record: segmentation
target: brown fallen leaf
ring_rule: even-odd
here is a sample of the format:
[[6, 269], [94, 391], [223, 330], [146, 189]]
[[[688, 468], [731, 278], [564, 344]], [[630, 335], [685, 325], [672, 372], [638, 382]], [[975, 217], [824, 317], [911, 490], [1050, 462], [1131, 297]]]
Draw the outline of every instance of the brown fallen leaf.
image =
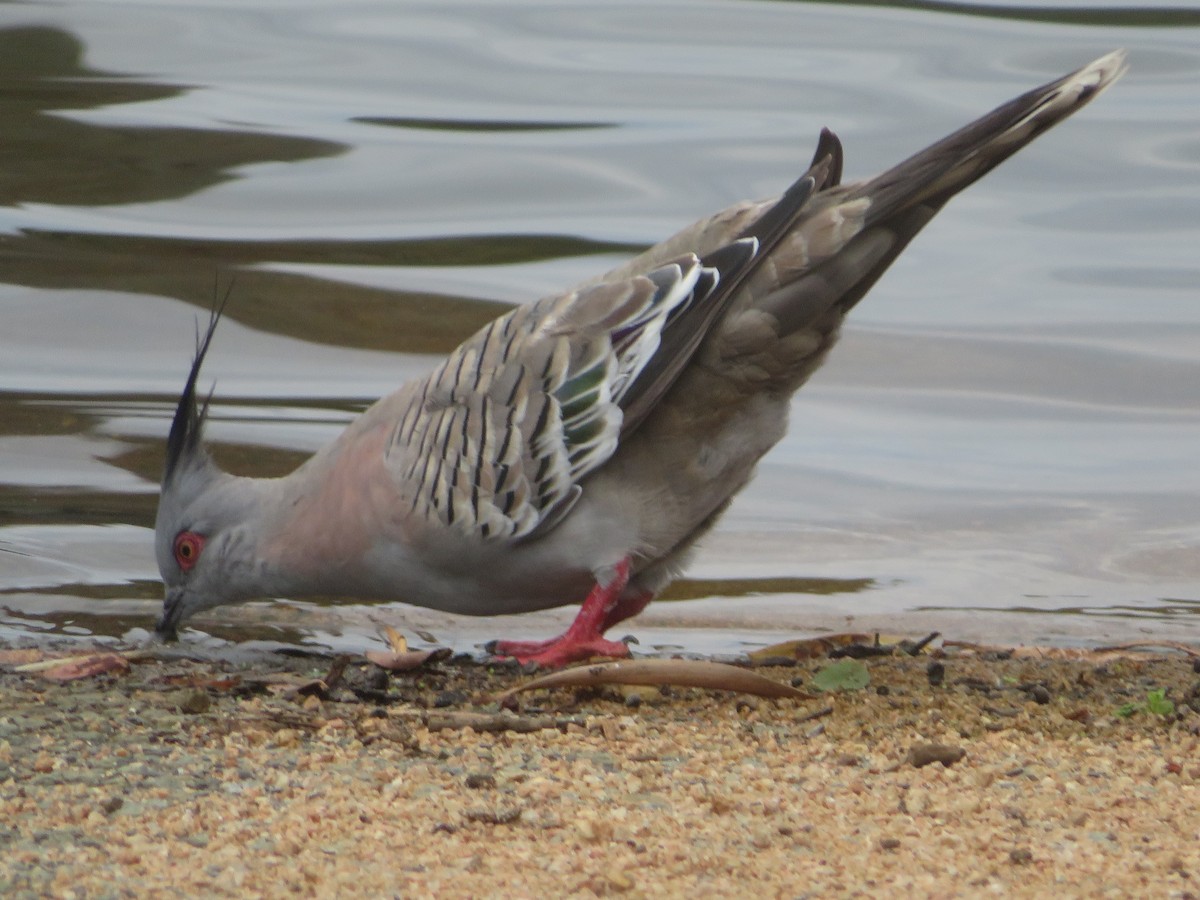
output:
[[814, 699], [812, 695], [743, 668], [704, 660], [645, 659], [620, 661], [565, 669], [532, 680], [502, 693], [496, 698], [502, 701], [524, 690], [559, 687], [578, 687], [617, 684], [650, 685], [672, 685], [730, 691], [771, 698]]
[[751, 664], [766, 660], [784, 658], [804, 660], [828, 656], [831, 650], [847, 645], [866, 642], [871, 639], [869, 634], [846, 633], [813, 638], [791, 640], [771, 645], [748, 653]]
[[452, 651], [448, 648], [438, 648], [427, 650], [386, 651], [368, 650], [364, 654], [367, 659], [376, 665], [391, 671], [407, 671], [416, 669], [431, 662], [435, 662], [449, 657]]
[[80, 657], [73, 657], [56, 666], [43, 669], [39, 672], [43, 678], [58, 681], [76, 680], [113, 672], [123, 674], [128, 672], [130, 668], [129, 662], [124, 656], [113, 653], [103, 653]]

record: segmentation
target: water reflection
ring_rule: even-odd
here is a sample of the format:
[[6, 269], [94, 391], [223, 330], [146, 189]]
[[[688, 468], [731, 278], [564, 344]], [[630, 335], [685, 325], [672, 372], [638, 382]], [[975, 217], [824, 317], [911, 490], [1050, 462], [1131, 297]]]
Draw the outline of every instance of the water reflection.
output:
[[84, 44], [73, 34], [47, 26], [0, 29], [0, 72], [4, 101], [0, 106], [0, 168], [6, 175], [0, 182], [0, 205], [44, 203], [68, 206], [94, 206], [181, 198], [235, 177], [236, 168], [265, 161], [294, 161], [345, 153], [346, 146], [327, 141], [240, 130], [217, 132], [199, 128], [141, 127], [93, 123], [79, 111], [176, 97], [185, 92], [183, 87], [151, 83], [123, 73], [97, 71], [82, 64]]
[[[957, 15], [1014, 21], [1071, 25], [1117, 26], [1148, 28], [1171, 27], [1192, 27], [1200, 25], [1200, 11], [1176, 5], [1144, 5], [1098, 4], [1083, 6], [1045, 5], [1032, 0], [1027, 4], [975, 2], [950, 2], [946, 0], [841, 0], [841, 5], [848, 6], [907, 9]], [[782, 2], [811, 3], [815, 0], [782, 0]]]
[[[484, 298], [372, 289], [301, 275], [264, 271], [255, 266], [290, 263], [381, 267], [414, 265], [479, 266], [636, 251], [641, 245], [592, 241], [560, 235], [495, 235], [404, 240], [350, 240], [338, 237], [304, 240], [210, 240], [146, 234], [53, 230], [26, 226], [2, 243], [6, 282], [40, 287], [130, 290], [184, 299], [205, 307], [213, 301], [213, 281], [231, 282], [230, 272], [238, 270], [235, 292], [254, 301], [229, 304], [229, 316], [257, 329], [345, 346], [423, 353], [446, 352], [467, 335], [503, 311], [504, 306]], [[82, 65], [83, 45], [75, 36], [52, 27], [0, 28], [0, 78], [4, 78], [4, 103], [0, 103], [0, 163], [7, 177], [0, 181], [0, 206], [40, 203], [67, 207], [142, 203], [178, 199], [240, 176], [238, 170], [254, 163], [303, 161], [345, 153], [347, 144], [256, 131], [104, 125], [57, 113], [170, 98], [184, 93], [185, 88], [141, 82], [125, 75], [94, 70]], [[589, 123], [463, 123], [467, 130], [518, 130], [605, 127]]]
[[[232, 284], [233, 298], [205, 377], [218, 382], [212, 425], [219, 462], [245, 475], [283, 474], [335, 433], [353, 413], [514, 302], [587, 278], [690, 219], [735, 200], [776, 191], [803, 163], [820, 124], [845, 133], [851, 175], [877, 170], [995, 101], [1114, 46], [1133, 46], [1133, 73], [1118, 89], [953, 205], [910, 250], [855, 318], [830, 364], [797, 399], [792, 430], [673, 593], [632, 625], [645, 644], [728, 647], [760, 639], [754, 628], [837, 629], [849, 615], [866, 629], [897, 613], [914, 630], [990, 628], [1094, 641], [1115, 621], [1196, 635], [1200, 419], [1194, 252], [1198, 204], [1196, 9], [1090, 4], [716, 2], [682, 21], [674, 4], [383, 5], [184, 7], [173, 4], [71, 4], [0, 4], [2, 21], [43, 20], [0, 29], [0, 639], [14, 633], [134, 635], [152, 620], [160, 594], [150, 544], [163, 437], [191, 347], [193, 318]], [[224, 639], [362, 644], [380, 621], [421, 626], [467, 650], [478, 638], [558, 631], [557, 613], [520, 622], [459, 621], [413, 609], [255, 604], [197, 624]]]
[[421, 130], [475, 133], [493, 133], [538, 132], [568, 130], [614, 128], [616, 123], [553, 121], [517, 121], [481, 120], [405, 117], [355, 117], [353, 121], [380, 126]]

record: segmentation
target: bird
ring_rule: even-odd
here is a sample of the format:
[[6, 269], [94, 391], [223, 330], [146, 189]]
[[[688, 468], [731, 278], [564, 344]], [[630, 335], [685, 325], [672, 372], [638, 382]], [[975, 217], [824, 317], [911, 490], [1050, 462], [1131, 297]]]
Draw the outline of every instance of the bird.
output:
[[492, 654], [551, 669], [596, 657], [626, 658], [629, 645], [604, 637], [614, 625], [636, 615], [685, 568], [700, 541], [753, 476], [757, 462], [786, 432], [791, 397], [826, 359], [846, 316], [915, 236], [950, 198], [1108, 88], [1128, 67], [1119, 49], [1002, 105], [874, 178], [842, 184], [843, 148], [833, 132], [822, 129], [810, 167], [776, 199], [738, 203], [694, 224], [606, 274], [567, 291], [512, 308], [474, 334], [425, 376], [408, 382], [364, 410], [339, 436], [285, 477], [252, 479], [223, 472], [206, 449], [202, 433], [212, 394], [199, 404], [196, 385], [225, 303], [213, 304], [168, 432], [154, 546], [166, 592], [156, 637], [177, 640], [179, 625], [199, 611], [256, 598], [327, 596], [403, 602], [454, 613], [487, 616], [582, 604], [565, 632], [546, 641], [498, 640], [486, 646]]

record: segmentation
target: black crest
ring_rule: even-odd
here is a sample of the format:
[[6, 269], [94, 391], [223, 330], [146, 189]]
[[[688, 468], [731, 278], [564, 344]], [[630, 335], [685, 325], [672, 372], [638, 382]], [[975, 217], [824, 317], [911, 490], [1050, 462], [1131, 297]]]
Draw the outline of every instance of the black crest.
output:
[[211, 392], [205, 399], [203, 406], [197, 406], [196, 387], [199, 373], [216, 329], [229, 298], [232, 286], [212, 309], [208, 325], [202, 337], [197, 323], [196, 352], [185, 386], [178, 402], [167, 441], [165, 466], [163, 480], [164, 485], [172, 479], [182, 461], [195, 458], [203, 453], [202, 436], [203, 424], [207, 414]]

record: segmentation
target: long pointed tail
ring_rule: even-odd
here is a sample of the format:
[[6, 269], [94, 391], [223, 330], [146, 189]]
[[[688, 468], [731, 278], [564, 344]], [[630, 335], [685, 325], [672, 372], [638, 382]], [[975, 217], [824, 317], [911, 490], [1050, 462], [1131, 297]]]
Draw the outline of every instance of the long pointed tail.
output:
[[[951, 198], [1040, 135], [1096, 97], [1125, 71], [1125, 51], [1118, 49], [1071, 73], [1019, 96], [871, 180], [842, 186], [830, 182], [797, 217], [791, 247], [786, 241], [774, 268], [778, 281], [773, 290], [761, 291], [756, 306], [778, 318], [782, 334], [809, 327], [829, 332], [867, 292], [913, 238]], [[839, 172], [841, 167], [841, 148], [835, 137], [823, 133], [814, 166], [825, 159], [825, 172]], [[777, 277], [789, 269], [788, 251], [803, 255], [808, 265], [795, 266], [796, 280]]]
[[888, 217], [899, 207], [921, 205], [939, 208], [952, 196], [971, 184], [1046, 131], [1084, 106], [1119, 78], [1127, 68], [1125, 50], [1116, 50], [1065, 76], [1018, 96], [850, 192], [849, 197], [871, 197], [871, 211], [866, 218], [868, 223]]

